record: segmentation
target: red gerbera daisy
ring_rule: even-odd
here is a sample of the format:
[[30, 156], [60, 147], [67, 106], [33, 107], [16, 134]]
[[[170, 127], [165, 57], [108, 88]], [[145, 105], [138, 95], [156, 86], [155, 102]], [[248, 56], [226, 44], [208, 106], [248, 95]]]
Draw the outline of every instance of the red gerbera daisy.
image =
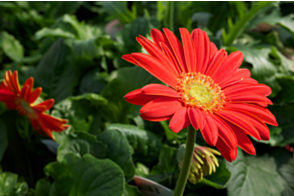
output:
[[151, 35], [153, 42], [142, 36], [136, 38], [140, 44], [150, 55], [139, 53], [126, 54], [122, 58], [130, 62], [143, 68], [160, 80], [168, 85], [154, 84], [149, 84], [140, 89], [135, 90], [125, 95], [125, 99], [130, 103], [143, 106], [140, 111], [140, 115], [143, 119], [153, 121], [160, 121], [170, 119], [169, 127], [176, 133], [185, 128], [191, 124], [197, 130], [199, 128], [205, 140], [209, 145], [216, 146], [228, 162], [234, 160], [237, 155], [237, 145], [250, 154], [255, 154], [255, 149], [247, 135], [249, 135], [259, 140], [267, 140], [271, 137], [269, 130], [265, 123], [276, 126], [277, 124], [276, 119], [266, 107], [273, 103], [266, 96], [271, 95], [271, 89], [267, 86], [259, 83], [250, 77], [250, 70], [239, 68], [243, 60], [243, 56], [241, 52], [237, 51], [228, 55], [224, 49], [218, 50], [216, 46], [210, 41], [206, 33], [200, 29], [196, 29], [190, 34], [188, 30], [184, 28], [180, 28], [182, 40], [182, 44], [172, 32], [167, 29], [163, 29], [164, 33], [156, 29], [151, 29]]
[[0, 91], [0, 101], [4, 102], [8, 109], [14, 110], [18, 110], [19, 113], [28, 117], [33, 127], [37, 133], [41, 134], [43, 132], [53, 139], [52, 131], [59, 132], [64, 130], [70, 126], [66, 125], [67, 121], [63, 119], [57, 118], [43, 112], [48, 110], [52, 107], [54, 103], [54, 99], [49, 99], [43, 102], [36, 104], [34, 104], [42, 92], [42, 88], [37, 88], [33, 90], [32, 89], [34, 81], [32, 77], [26, 80], [22, 88], [20, 88], [18, 77], [18, 72], [14, 70], [13, 75], [10, 70], [5, 72], [4, 80], [1, 84]]

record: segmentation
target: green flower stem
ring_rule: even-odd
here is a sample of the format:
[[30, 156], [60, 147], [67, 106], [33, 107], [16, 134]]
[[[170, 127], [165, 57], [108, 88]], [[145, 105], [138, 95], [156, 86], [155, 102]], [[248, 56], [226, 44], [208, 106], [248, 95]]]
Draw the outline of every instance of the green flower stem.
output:
[[196, 140], [196, 130], [190, 125], [187, 130], [186, 148], [183, 162], [182, 167], [174, 192], [174, 196], [182, 196], [185, 188], [188, 176], [190, 169], [192, 158], [194, 148], [194, 144]]

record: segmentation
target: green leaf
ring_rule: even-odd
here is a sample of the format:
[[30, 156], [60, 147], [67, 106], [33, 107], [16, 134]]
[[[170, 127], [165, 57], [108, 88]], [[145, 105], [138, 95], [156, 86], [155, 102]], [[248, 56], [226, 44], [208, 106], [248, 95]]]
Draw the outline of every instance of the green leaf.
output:
[[0, 194], [3, 195], [9, 195], [13, 192], [14, 188], [14, 187], [17, 183], [17, 180], [18, 176], [19, 175], [8, 172], [4, 172], [6, 173], [1, 173], [0, 176]]
[[135, 173], [135, 168], [132, 159], [132, 155], [134, 151], [132, 147], [130, 145], [125, 135], [121, 132], [117, 130], [107, 130], [97, 136], [98, 140], [104, 143], [107, 147], [107, 157], [119, 165], [123, 170], [126, 177], [133, 177]]
[[274, 9], [269, 15], [267, 12], [263, 12], [257, 15], [254, 19], [250, 21], [250, 23], [247, 28], [256, 28], [258, 24], [264, 23], [268, 24], [273, 25], [277, 24], [281, 19], [282, 18], [280, 13], [278, 9]]
[[293, 102], [294, 98], [294, 88], [292, 88], [294, 84], [294, 77], [292, 76], [282, 75], [284, 76], [278, 76], [277, 79], [278, 82], [281, 87], [281, 91], [278, 94], [275, 99], [275, 102], [288, 103], [289, 103]]
[[281, 194], [284, 188], [282, 183], [279, 178], [279, 175], [276, 170], [276, 164], [273, 158], [268, 156], [257, 157], [251, 156], [244, 157], [243, 152], [239, 149], [237, 159], [231, 163], [227, 162], [227, 168], [231, 173], [231, 177], [228, 183], [228, 196], [234, 196], [239, 195], [237, 196], [258, 195], [272, 195], [272, 196]]
[[294, 21], [293, 23], [294, 14], [290, 14], [290, 15], [284, 17], [279, 21], [279, 25], [280, 25], [287, 30], [292, 34], [294, 40]]
[[37, 66], [34, 78], [37, 86], [42, 86], [43, 89], [49, 96], [54, 98], [56, 102], [58, 102], [69, 96], [73, 94], [74, 87], [78, 84], [78, 80], [80, 73], [74, 72], [71, 66], [68, 62], [67, 58], [71, 53], [69, 48], [63, 44], [63, 40], [60, 39], [55, 42], [45, 54]]
[[71, 38], [75, 38], [75, 35], [62, 29], [58, 28], [54, 29], [50, 29], [46, 27], [36, 32], [35, 37], [35, 39], [39, 40], [45, 37], [60, 37]]
[[2, 160], [3, 156], [8, 145], [7, 133], [7, 129], [5, 125], [1, 119], [0, 122], [0, 161]]
[[68, 135], [66, 139], [64, 139], [58, 149], [58, 153], [57, 160], [62, 162], [67, 153], [74, 153], [77, 157], [82, 157], [86, 154], [90, 154], [97, 158], [105, 158], [106, 156], [106, 146], [102, 144], [104, 143], [98, 141], [95, 136], [89, 134], [84, 132], [76, 132], [76, 133]]
[[81, 93], [95, 93], [100, 94], [107, 84], [107, 83], [102, 75], [99, 71], [99, 68], [95, 68], [91, 70], [82, 78], [81, 83], [79, 89]]
[[139, 35], [145, 36], [149, 34], [151, 29], [154, 27], [150, 21], [150, 20], [147, 19], [142, 17], [139, 17], [131, 23], [126, 25], [125, 26], [124, 30], [122, 32], [122, 36], [124, 44], [123, 47], [123, 52], [132, 52], [135, 50], [131, 48], [129, 47], [133, 47], [139, 49], [141, 48], [135, 38]]
[[77, 2], [72, 2], [60, 1], [62, 2], [57, 2], [59, 3], [57, 7], [54, 10], [54, 17], [56, 17], [56, 18], [65, 14], [71, 13], [75, 13], [78, 8], [82, 5], [82, 2], [76, 1]]
[[70, 123], [74, 130], [79, 131], [89, 131], [89, 130], [94, 123], [94, 116], [102, 105], [106, 105], [107, 102], [108, 101], [101, 96], [93, 93], [88, 93], [81, 95], [77, 96], [69, 97], [66, 99], [55, 105], [52, 114], [53, 114], [58, 117], [64, 118], [69, 120], [69, 125]]
[[282, 196], [292, 196], [294, 193], [294, 186], [293, 182], [294, 178], [294, 169], [293, 171], [294, 166], [294, 162], [292, 153], [290, 153], [284, 149], [280, 148], [278, 148], [271, 152], [271, 156], [272, 154], [275, 158], [276, 163], [278, 167], [278, 169], [277, 170], [280, 175], [281, 178], [280, 179], [284, 187], [284, 191], [282, 192]]
[[176, 140], [178, 138], [178, 134], [172, 131], [169, 127], [166, 121], [160, 121], [160, 123], [163, 128], [165, 132], [166, 138], [169, 140]]
[[51, 186], [50, 182], [47, 181], [43, 179], [41, 179], [37, 181], [35, 189], [35, 196], [49, 196], [50, 194], [50, 190]]
[[178, 169], [177, 156], [177, 149], [169, 146], [167, 145], [163, 145], [161, 149], [159, 157], [159, 161], [157, 165], [153, 167], [148, 178], [157, 182], [161, 182], [172, 178], [175, 174]]
[[294, 135], [293, 128], [294, 128], [292, 125], [291, 127], [283, 128], [281, 134], [282, 140], [278, 142], [279, 143], [276, 145], [281, 146], [283, 147], [287, 145], [292, 144], [294, 143]]
[[104, 52], [98, 41], [100, 39], [95, 37], [95, 38], [84, 40], [80, 40], [66, 39], [65, 44], [69, 46], [71, 49], [73, 53], [69, 62], [71, 65], [81, 70], [86, 70], [92, 67], [96, 67], [97, 66], [97, 62], [93, 62], [95, 58], [104, 55]]
[[147, 177], [150, 173], [149, 168], [144, 165], [141, 163], [137, 162], [136, 169], [136, 175], [144, 177]]
[[136, 67], [123, 68], [116, 71], [112, 73], [111, 80], [104, 89], [101, 94], [105, 98], [108, 100], [108, 105], [102, 108], [103, 113], [102, 114], [104, 118], [111, 122], [118, 123], [123, 123], [128, 122], [127, 114], [133, 112], [135, 106], [126, 102], [123, 97], [129, 92], [142, 87], [147, 84], [154, 83], [159, 83], [159, 81], [150, 74], [141, 68], [136, 66]]
[[115, 163], [110, 160], [106, 159], [101, 160], [96, 158], [89, 154], [87, 154], [80, 158], [73, 154], [69, 152], [64, 158], [63, 162], [53, 163], [48, 164], [45, 168], [46, 175], [51, 176], [55, 180], [53, 184], [52, 191], [50, 195], [55, 196], [93, 196], [97, 195], [101, 196], [118, 195], [122, 195], [124, 188], [124, 180], [122, 171]]
[[294, 62], [291, 60], [287, 58], [280, 52], [274, 47], [272, 47], [272, 50], [270, 54], [274, 57], [279, 61], [279, 65], [281, 65], [277, 68], [279, 69], [281, 73], [289, 75], [293, 75], [294, 66]]
[[219, 160], [218, 159], [219, 165], [219, 166], [220, 167], [216, 168], [216, 172], [211, 174], [211, 175], [206, 176], [202, 179], [201, 183], [203, 183], [207, 185], [211, 186], [218, 189], [222, 189], [226, 188], [228, 182], [231, 176], [231, 175], [230, 171], [226, 168], [226, 164], [223, 161]]
[[130, 12], [127, 7], [127, 2], [121, 1], [105, 1], [103, 2], [99, 2], [103, 7], [103, 11], [107, 12], [110, 16], [110, 19], [117, 19], [121, 22], [124, 23], [128, 23], [132, 22], [135, 18], [136, 16], [136, 12]]
[[138, 128], [138, 127], [131, 125], [115, 124], [111, 124], [106, 127], [106, 131], [111, 131], [116, 130], [120, 132], [127, 138], [129, 143], [132, 147], [134, 149], [134, 153], [133, 157], [134, 161], [135, 162], [139, 161], [145, 163], [151, 163], [157, 160], [159, 155], [159, 154], [162, 144], [159, 140], [156, 135], [148, 131], [143, 130]]
[[76, 33], [80, 39], [84, 39], [84, 40], [93, 38], [93, 35], [88, 26], [86, 26], [84, 22], [80, 22], [78, 21], [76, 16], [74, 15], [70, 15], [66, 14], [62, 17], [61, 21], [69, 24], [75, 29]]
[[0, 195], [6, 196], [7, 195], [14, 195], [21, 196], [25, 195], [28, 191], [28, 186], [26, 182], [22, 182], [18, 183], [18, 175], [10, 172], [5, 172], [0, 174]]
[[238, 38], [240, 35], [245, 29], [251, 20], [259, 13], [263, 11], [263, 9], [270, 5], [273, 2], [268, 2], [264, 1], [262, 2], [258, 2], [254, 4], [253, 5], [250, 11], [243, 16], [235, 25], [232, 24], [232, 20], [230, 19], [228, 20], [229, 26], [229, 32], [227, 35], [224, 27], [222, 30], [222, 33], [223, 37], [224, 45], [229, 46], [231, 46], [236, 38]]
[[138, 187], [129, 185], [130, 184], [125, 184], [125, 188], [124, 192], [122, 196], [144, 196], [144, 194], [139, 191]]
[[279, 127], [284, 128], [291, 127], [289, 126], [294, 126], [294, 118], [293, 114], [294, 106], [293, 104], [289, 105], [275, 105], [269, 106], [270, 111], [273, 113], [276, 118], [279, 125]]
[[12, 35], [4, 31], [0, 34], [0, 48], [2, 48], [4, 53], [12, 60], [16, 62], [18, 62], [22, 60], [24, 56], [24, 49], [20, 42]]

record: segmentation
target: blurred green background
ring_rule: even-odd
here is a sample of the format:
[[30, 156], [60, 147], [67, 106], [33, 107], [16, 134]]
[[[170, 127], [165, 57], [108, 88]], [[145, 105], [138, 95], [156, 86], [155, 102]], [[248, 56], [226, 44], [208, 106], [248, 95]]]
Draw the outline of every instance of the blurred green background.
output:
[[[173, 189], [179, 172], [176, 156], [178, 147], [185, 142], [185, 130], [176, 135], [168, 129], [167, 122], [148, 122], [138, 116], [140, 108], [124, 101], [123, 96], [132, 90], [140, 88], [149, 83], [159, 83], [159, 81], [142, 69], [122, 60], [120, 56], [133, 52], [145, 52], [136, 41], [136, 36], [141, 35], [150, 39], [150, 30], [154, 28], [161, 29], [165, 27], [170, 29], [180, 38], [178, 28], [184, 27], [191, 31], [197, 27], [206, 31], [212, 41], [220, 48], [225, 48], [229, 53], [238, 50], [244, 54], [243, 68], [251, 69], [252, 77], [272, 88], [271, 100], [275, 103], [269, 107], [276, 117], [280, 127], [270, 127], [271, 137], [269, 141], [253, 141], [258, 156], [243, 155], [240, 149], [237, 160], [230, 164], [219, 157], [220, 165], [215, 174], [206, 177], [201, 183], [193, 185], [188, 182], [185, 195], [192, 196], [226, 195], [231, 196], [266, 196], [271, 195], [294, 196], [294, 162], [293, 158], [294, 128], [294, 2], [111, 2], [24, 2], [0, 2], [0, 78], [4, 78], [4, 70], [18, 70], [21, 84], [32, 75], [35, 80], [34, 87], [43, 87], [42, 99], [54, 98], [56, 103], [51, 112], [52, 115], [68, 119], [71, 128], [55, 135], [57, 143], [53, 143], [38, 135], [33, 131], [27, 118], [21, 116], [15, 111], [8, 111], [4, 105], [0, 104], [0, 154], [2, 170], [0, 177], [0, 195], [30, 195], [43, 196], [90, 195], [141, 196], [132, 179], [135, 174], [148, 178]], [[196, 140], [199, 145], [206, 145], [199, 133]]]

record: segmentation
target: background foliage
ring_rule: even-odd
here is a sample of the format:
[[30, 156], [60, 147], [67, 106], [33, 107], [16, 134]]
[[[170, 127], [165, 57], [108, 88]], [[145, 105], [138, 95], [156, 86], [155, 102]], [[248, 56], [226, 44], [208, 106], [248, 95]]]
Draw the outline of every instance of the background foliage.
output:
[[[188, 196], [215, 195], [262, 195], [289, 196], [294, 195], [294, 165], [293, 154], [285, 149], [285, 145], [294, 145], [294, 62], [294, 4], [289, 2], [116, 2], [0, 2], [0, 71], [2, 79], [6, 70], [19, 70], [21, 84], [32, 75], [35, 79], [35, 87], [43, 87], [43, 99], [54, 98], [56, 103], [51, 112], [52, 115], [68, 119], [71, 127], [62, 133], [55, 134], [56, 143], [34, 133], [28, 120], [14, 111], [8, 111], [1, 102], [0, 109], [0, 157], [2, 169], [0, 175], [0, 195], [60, 196], [89, 195], [142, 196], [134, 185], [133, 176], [137, 175], [149, 178], [173, 190], [179, 171], [176, 155], [178, 148], [185, 140], [186, 135], [185, 130], [176, 135], [168, 129], [167, 122], [158, 123], [145, 121], [138, 116], [140, 108], [124, 101], [123, 96], [128, 92], [149, 83], [159, 83], [159, 81], [142, 69], [122, 60], [120, 56], [132, 52], [144, 52], [134, 38], [140, 34], [149, 38], [150, 29], [168, 27], [179, 37], [178, 27], [184, 27], [191, 31], [195, 28], [201, 28], [207, 32], [211, 40], [220, 48], [225, 48], [229, 53], [239, 49], [245, 56], [242, 67], [251, 69], [252, 77], [272, 88], [271, 100], [275, 103], [269, 108], [275, 115], [280, 127], [271, 127], [271, 140], [264, 142], [253, 141], [257, 151], [257, 156], [250, 156], [239, 151], [236, 161], [229, 163], [219, 156], [220, 166], [215, 174], [205, 177], [201, 183], [194, 185], [188, 183], [184, 194]], [[199, 133], [196, 142], [201, 145], [206, 145]]]

